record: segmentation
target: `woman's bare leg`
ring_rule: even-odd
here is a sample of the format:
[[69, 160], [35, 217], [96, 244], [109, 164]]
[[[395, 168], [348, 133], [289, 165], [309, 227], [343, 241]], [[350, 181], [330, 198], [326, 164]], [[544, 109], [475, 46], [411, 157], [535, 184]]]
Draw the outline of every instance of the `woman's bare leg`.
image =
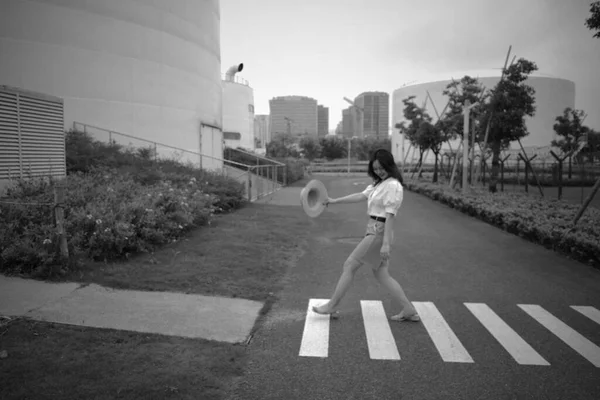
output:
[[351, 257], [349, 257], [344, 264], [343, 271], [339, 279], [334, 292], [329, 302], [319, 306], [313, 307], [313, 311], [322, 314], [327, 314], [332, 313], [344, 296], [347, 291], [350, 287], [355, 274], [362, 264], [358, 261]]
[[377, 268], [373, 270], [373, 272], [376, 278], [388, 291], [395, 301], [396, 300], [402, 307], [401, 314], [405, 316], [412, 316], [417, 314], [416, 310], [406, 295], [400, 284], [389, 274], [388, 263], [384, 263]]

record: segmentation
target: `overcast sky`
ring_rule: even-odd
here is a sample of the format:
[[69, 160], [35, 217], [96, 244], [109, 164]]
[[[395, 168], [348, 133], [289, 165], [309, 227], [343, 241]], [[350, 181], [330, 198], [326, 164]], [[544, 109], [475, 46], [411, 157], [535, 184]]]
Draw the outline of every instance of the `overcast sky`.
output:
[[419, 0], [253, 0], [221, 0], [221, 55], [223, 73], [229, 66], [243, 62], [244, 69], [240, 74], [254, 88], [255, 114], [269, 114], [269, 99], [277, 96], [292, 95], [311, 96], [330, 109], [330, 130], [341, 120], [341, 110], [347, 106], [342, 97], [352, 98], [364, 91], [384, 91], [390, 94], [405, 83], [421, 79], [431, 74], [477, 69], [502, 68], [509, 45], [512, 45], [511, 60], [514, 55], [536, 62], [540, 72], [575, 81], [576, 88], [576, 108], [584, 110], [588, 115], [585, 124], [600, 131], [600, 42], [585, 25], [592, 0]]

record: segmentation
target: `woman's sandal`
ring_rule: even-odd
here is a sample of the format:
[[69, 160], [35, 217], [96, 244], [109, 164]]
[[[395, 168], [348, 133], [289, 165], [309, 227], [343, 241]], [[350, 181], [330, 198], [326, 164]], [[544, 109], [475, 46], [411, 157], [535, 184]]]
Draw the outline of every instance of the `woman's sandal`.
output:
[[391, 320], [401, 322], [406, 321], [415, 322], [419, 322], [420, 320], [420, 316], [416, 313], [412, 315], [408, 316], [404, 316], [402, 312], [398, 314], [391, 317], [390, 318]]

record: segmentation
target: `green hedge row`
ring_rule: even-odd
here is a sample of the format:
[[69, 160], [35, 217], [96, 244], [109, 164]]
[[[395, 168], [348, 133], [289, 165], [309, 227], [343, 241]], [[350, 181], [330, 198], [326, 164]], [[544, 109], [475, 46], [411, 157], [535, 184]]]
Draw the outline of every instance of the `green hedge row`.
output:
[[600, 269], [600, 210], [589, 207], [570, 233], [571, 222], [579, 209], [578, 205], [555, 199], [545, 199], [520, 193], [506, 192], [489, 193], [486, 189], [476, 188], [473, 193], [464, 195], [460, 192], [444, 186], [421, 181], [407, 181], [404, 186], [409, 190], [426, 196], [509, 232], [563, 254], [571, 258]]

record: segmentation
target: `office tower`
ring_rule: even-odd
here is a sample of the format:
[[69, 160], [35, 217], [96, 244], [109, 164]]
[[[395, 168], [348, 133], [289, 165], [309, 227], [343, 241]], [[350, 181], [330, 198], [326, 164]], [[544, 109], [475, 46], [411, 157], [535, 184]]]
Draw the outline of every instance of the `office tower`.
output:
[[354, 101], [357, 106], [363, 108], [364, 110], [361, 117], [362, 123], [362, 131], [359, 136], [363, 137], [373, 136], [380, 137], [388, 137], [389, 135], [388, 129], [389, 125], [389, 94], [384, 92], [364, 92], [357, 96]]
[[273, 98], [269, 101], [271, 118], [270, 123], [270, 127], [271, 139], [279, 134], [289, 132], [295, 136], [303, 136], [307, 135], [317, 137], [318, 129], [318, 108], [317, 100], [304, 96], [282, 96]]
[[329, 132], [329, 108], [325, 107], [321, 105], [318, 105], [318, 136], [321, 137], [325, 137]]

